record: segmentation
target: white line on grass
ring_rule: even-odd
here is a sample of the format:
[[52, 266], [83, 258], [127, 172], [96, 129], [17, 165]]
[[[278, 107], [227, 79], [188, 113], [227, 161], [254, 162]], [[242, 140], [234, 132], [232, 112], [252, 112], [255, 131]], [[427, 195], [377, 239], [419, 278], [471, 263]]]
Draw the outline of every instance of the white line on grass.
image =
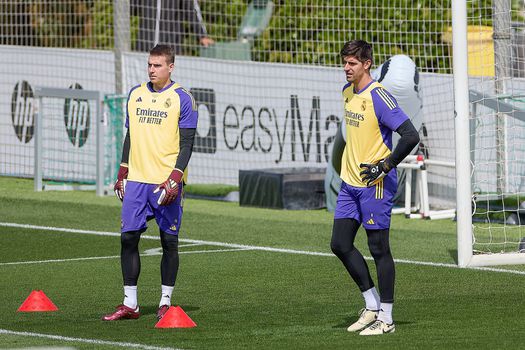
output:
[[[293, 254], [319, 256], [325, 256], [334, 257], [334, 255], [330, 253], [298, 250], [248, 245], [221, 242], [187, 239], [179, 239], [180, 242], [217, 246], [242, 249]], [[0, 222], [0, 226], [9, 227], [51, 231], [60, 232], [66, 232], [106, 236], [116, 236], [120, 237], [120, 233], [100, 231], [83, 230], [54, 227], [32, 225], [3, 222]], [[454, 264], [429, 262], [403, 259], [394, 259], [395, 262], [416, 265], [436, 267], [443, 267], [460, 269], [460, 267]], [[520, 275], [525, 275], [525, 271], [501, 269], [502, 268], [480, 267], [467, 267], [466, 269], [486, 271], [517, 274]], [[158, 240], [159, 236], [151, 236], [145, 235], [141, 238]], [[372, 260], [372, 257], [364, 257], [368, 260]]]
[[120, 256], [101, 256], [97, 257], [88, 257], [78, 258], [60, 259], [38, 260], [32, 261], [28, 261], [8, 262], [0, 263], [0, 266], [19, 265], [32, 264], [53, 263], [67, 262], [76, 261], [97, 260], [102, 259], [109, 259], [120, 258]]
[[0, 334], [23, 336], [40, 338], [44, 338], [62, 341], [70, 342], [74, 342], [99, 345], [115, 346], [117, 347], [132, 348], [148, 350], [181, 350], [181, 349], [162, 347], [153, 346], [135, 343], [119, 342], [100, 340], [97, 339], [81, 338], [68, 337], [56, 335], [27, 332], [23, 332], [15, 331], [4, 329], [0, 329]]
[[184, 244], [180, 245], [179, 243], [178, 247], [180, 248], [187, 247], [198, 246], [202, 244], [191, 243], [189, 244]]
[[[19, 265], [33, 264], [52, 263], [70, 262], [77, 261], [95, 260], [110, 259], [120, 258], [120, 255], [116, 256], [108, 256], [88, 257], [78, 258], [56, 259], [28, 261], [8, 262], [0, 263], [0, 266]], [[242, 249], [236, 248], [234, 249], [214, 249], [194, 251], [187, 251], [179, 252], [179, 254], [192, 254], [209, 253], [230, 252], [239, 251], [254, 250], [250, 248]], [[159, 256], [163, 253], [148, 253], [146, 254], [141, 254], [141, 257], [152, 256]]]

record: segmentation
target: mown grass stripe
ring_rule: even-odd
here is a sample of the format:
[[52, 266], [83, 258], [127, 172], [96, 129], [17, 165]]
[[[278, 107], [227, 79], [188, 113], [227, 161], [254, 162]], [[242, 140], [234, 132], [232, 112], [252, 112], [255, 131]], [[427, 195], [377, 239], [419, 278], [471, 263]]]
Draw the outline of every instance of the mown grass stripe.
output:
[[[318, 256], [335, 257], [330, 253], [279, 248], [247, 245], [241, 244], [201, 240], [187, 239], [179, 239], [180, 242], [217, 246], [231, 248], [272, 252], [303, 255]], [[425, 266], [475, 270], [503, 273], [508, 273], [520, 275], [525, 275], [525, 271], [486, 267], [471, 267], [461, 268], [455, 264], [431, 262], [402, 259], [394, 259], [395, 263], [400, 263]], [[105, 236], [115, 236], [120, 237], [120, 233], [100, 231], [84, 230], [34, 225], [0, 222], [0, 226], [40, 230], [86, 234]], [[141, 238], [159, 240], [159, 236], [151, 236], [143, 235]], [[366, 260], [372, 260], [372, 258], [364, 256]]]
[[[33, 264], [52, 263], [70, 262], [79, 261], [99, 260], [120, 258], [120, 254], [115, 256], [108, 256], [86, 257], [78, 258], [58, 259], [38, 260], [28, 261], [8, 262], [0, 263], [0, 266], [21, 265]], [[240, 249], [236, 248], [234, 249], [216, 249], [210, 250], [188, 251], [184, 251], [178, 253], [180, 254], [197, 254], [210, 253], [231, 252], [251, 250], [253, 249]], [[146, 254], [141, 254], [141, 257], [152, 256], [159, 256], [163, 253], [148, 253]]]

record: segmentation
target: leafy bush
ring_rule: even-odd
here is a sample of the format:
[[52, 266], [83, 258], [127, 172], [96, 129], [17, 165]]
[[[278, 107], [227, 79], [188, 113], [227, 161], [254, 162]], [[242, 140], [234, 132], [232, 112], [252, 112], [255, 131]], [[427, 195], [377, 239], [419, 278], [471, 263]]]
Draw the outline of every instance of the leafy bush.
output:
[[[274, 0], [275, 7], [268, 27], [253, 43], [252, 57], [256, 61], [336, 66], [341, 62], [338, 53], [344, 42], [358, 37], [373, 43], [376, 62], [382, 62], [392, 55], [401, 53], [409, 55], [423, 71], [450, 73], [450, 44], [443, 41], [443, 35], [451, 25], [451, 0], [364, 0], [350, 2], [346, 0], [319, 1], [315, 0]], [[113, 30], [113, 0], [28, 1], [24, 0], [14, 0], [0, 4], [0, 44], [107, 49], [112, 49], [114, 45]], [[255, 0], [200, 0], [201, 7], [206, 25], [211, 37], [218, 41], [231, 41], [237, 39], [237, 34], [249, 3]], [[492, 0], [473, 0], [467, 2], [469, 24], [492, 26]], [[512, 0], [512, 20], [523, 20], [523, 4], [518, 0]], [[139, 18], [131, 14], [131, 45], [136, 41]], [[200, 54], [194, 40], [187, 47], [194, 47], [189, 53], [195, 55]]]

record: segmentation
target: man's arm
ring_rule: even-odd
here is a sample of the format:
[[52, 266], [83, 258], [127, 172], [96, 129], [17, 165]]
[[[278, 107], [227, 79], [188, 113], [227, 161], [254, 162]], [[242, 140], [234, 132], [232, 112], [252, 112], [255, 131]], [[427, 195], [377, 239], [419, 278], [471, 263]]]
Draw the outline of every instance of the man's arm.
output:
[[396, 166], [404, 160], [410, 153], [420, 140], [419, 134], [410, 120], [406, 120], [406, 121], [402, 123], [396, 131], [401, 137], [391, 155], [384, 160], [386, 161], [391, 168], [398, 167]]
[[179, 154], [174, 168], [166, 181], [159, 185], [154, 191], [154, 194], [162, 190], [162, 191], [158, 199], [158, 205], [168, 205], [174, 201], [177, 197], [179, 192], [179, 186], [183, 183], [182, 179], [192, 153], [193, 146], [196, 130], [195, 128], [180, 128], [179, 131], [180, 135], [179, 148]]
[[415, 128], [409, 119], [407, 119], [397, 128], [396, 132], [401, 136], [393, 152], [386, 158], [374, 164], [363, 163], [359, 166], [364, 169], [360, 174], [368, 186], [373, 185], [382, 178], [392, 169], [396, 167], [411, 151], [419, 142], [419, 135]]
[[130, 142], [130, 136], [129, 129], [128, 129], [124, 140], [121, 159], [121, 164], [126, 164], [126, 166], [129, 162]]
[[180, 150], [175, 167], [177, 169], [183, 172], [186, 168], [189, 162], [192, 153], [196, 132], [196, 128], [179, 128], [180, 136], [180, 140], [179, 144]]
[[130, 146], [130, 139], [129, 130], [128, 128], [126, 135], [123, 146], [121, 161], [118, 172], [117, 176], [117, 180], [114, 185], [114, 191], [117, 197], [122, 201], [124, 197], [125, 192], [125, 188], [128, 175], [128, 166]]
[[182, 5], [186, 8], [191, 10], [186, 12], [188, 16], [186, 20], [190, 23], [192, 30], [198, 38], [201, 45], [206, 46], [206, 47], [214, 43], [213, 39], [210, 38], [207, 32], [206, 28], [202, 14], [199, 4], [197, 0], [182, 0]]

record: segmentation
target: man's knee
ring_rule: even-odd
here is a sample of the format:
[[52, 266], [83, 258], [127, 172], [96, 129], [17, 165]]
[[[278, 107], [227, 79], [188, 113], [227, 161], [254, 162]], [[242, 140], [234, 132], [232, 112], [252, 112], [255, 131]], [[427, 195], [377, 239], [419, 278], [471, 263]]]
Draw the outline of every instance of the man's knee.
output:
[[374, 259], [378, 259], [387, 256], [391, 255], [389, 241], [389, 229], [384, 229], [382, 230], [367, 230], [368, 242], [369, 249], [371, 254]]
[[341, 241], [332, 239], [330, 246], [331, 249], [333, 253], [337, 256], [342, 256], [347, 254], [354, 250], [355, 248], [353, 244], [343, 244]]
[[127, 231], [129, 232], [125, 232], [121, 233], [121, 244], [123, 249], [134, 249], [138, 247], [138, 245], [140, 238], [140, 232], [136, 231]]
[[178, 235], [174, 235], [166, 233], [162, 231], [161, 232], [161, 243], [163, 250], [174, 253], [178, 253]]
[[337, 256], [342, 256], [352, 252], [355, 248], [353, 242], [358, 229], [359, 225], [356, 220], [352, 219], [335, 219], [334, 222], [331, 242], [330, 246], [333, 253]]

